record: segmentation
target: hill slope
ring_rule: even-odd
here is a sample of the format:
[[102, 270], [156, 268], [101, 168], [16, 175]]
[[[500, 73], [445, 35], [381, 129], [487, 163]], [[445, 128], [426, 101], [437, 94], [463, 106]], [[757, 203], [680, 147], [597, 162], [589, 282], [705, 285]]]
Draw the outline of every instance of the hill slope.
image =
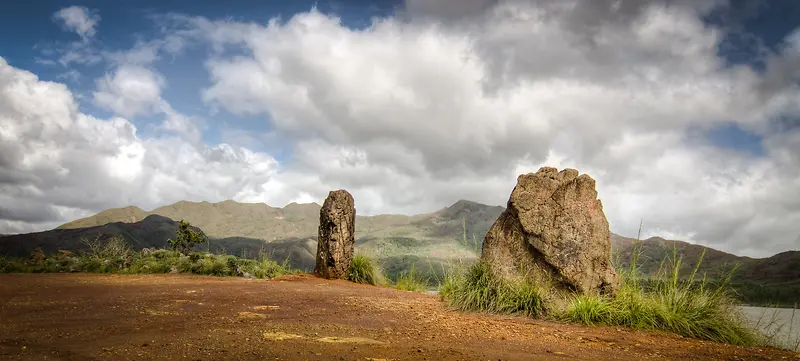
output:
[[[161, 248], [165, 247], [169, 238], [174, 238], [180, 223], [166, 217], [155, 215], [149, 215], [138, 221], [132, 223], [120, 222], [113, 222], [98, 226], [80, 228], [60, 229], [24, 234], [0, 236], [0, 255], [16, 257], [26, 257], [39, 246], [47, 254], [55, 253], [59, 250], [80, 251], [89, 251], [88, 246], [83, 243], [83, 239], [92, 241], [96, 239], [104, 240], [116, 236], [122, 236], [136, 249], [157, 247]], [[192, 227], [196, 231], [201, 231], [198, 227]]]
[[[39, 244], [47, 251], [59, 249], [80, 250], [79, 238], [103, 233], [126, 236], [135, 248], [164, 246], [167, 238], [172, 237], [177, 227], [175, 221], [182, 219], [203, 230], [211, 239], [212, 250], [253, 257], [262, 251], [280, 262], [288, 258], [293, 266], [306, 270], [313, 269], [320, 204], [313, 203], [303, 204], [292, 203], [280, 209], [261, 203], [240, 203], [228, 200], [216, 203], [182, 201], [147, 212], [135, 207], [112, 209], [65, 224], [53, 231], [0, 237], [0, 253], [7, 255], [26, 255]], [[483, 237], [505, 208], [462, 200], [433, 213], [410, 216], [396, 215], [356, 216], [357, 250], [377, 259], [391, 278], [415, 265], [423, 274], [436, 275], [453, 259], [475, 260], [480, 251]], [[733, 280], [750, 299], [757, 299], [763, 296], [789, 304], [800, 300], [800, 252], [792, 251], [761, 259], [742, 257], [694, 244], [655, 237], [640, 242], [641, 256], [637, 265], [640, 272], [651, 276], [657, 273], [663, 260], [672, 258], [673, 247], [683, 259], [683, 274], [690, 272], [705, 251], [699, 272], [718, 279], [738, 264]], [[636, 240], [611, 233], [611, 240], [617, 268], [629, 268]]]
[[[130, 223], [139, 221], [150, 215], [157, 215], [176, 220], [184, 220], [201, 229], [211, 238], [220, 239], [232, 237], [242, 237], [263, 240], [269, 242], [290, 238], [317, 237], [320, 205], [316, 203], [300, 204], [292, 203], [282, 208], [275, 208], [262, 203], [241, 203], [227, 200], [219, 203], [181, 201], [146, 212], [136, 207], [129, 207], [106, 210], [95, 215], [70, 222], [60, 226], [56, 229], [69, 229], [99, 226], [112, 222]], [[465, 225], [467, 238], [481, 239], [504, 208], [497, 206], [488, 206], [465, 200], [460, 200], [453, 205], [437, 212], [412, 216], [396, 215], [356, 216], [356, 238], [411, 238], [427, 240], [458, 239], [463, 241]]]

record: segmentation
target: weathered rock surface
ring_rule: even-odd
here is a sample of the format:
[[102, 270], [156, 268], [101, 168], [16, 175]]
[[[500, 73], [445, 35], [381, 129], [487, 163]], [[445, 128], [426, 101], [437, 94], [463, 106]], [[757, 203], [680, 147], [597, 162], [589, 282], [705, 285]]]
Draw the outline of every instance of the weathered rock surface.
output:
[[314, 273], [328, 279], [345, 279], [348, 275], [348, 270], [352, 260], [354, 251], [355, 212], [353, 196], [345, 190], [336, 190], [330, 192], [320, 211], [320, 219], [316, 260]]
[[595, 180], [586, 174], [579, 175], [576, 169], [565, 169], [560, 172], [553, 167], [542, 167], [537, 172], [520, 175], [505, 210], [493, 225], [484, 239], [481, 258], [505, 277], [526, 276], [542, 282], [542, 276], [551, 281], [555, 291], [612, 294], [618, 290], [619, 278], [611, 263], [611, 250], [609, 226], [595, 188]]

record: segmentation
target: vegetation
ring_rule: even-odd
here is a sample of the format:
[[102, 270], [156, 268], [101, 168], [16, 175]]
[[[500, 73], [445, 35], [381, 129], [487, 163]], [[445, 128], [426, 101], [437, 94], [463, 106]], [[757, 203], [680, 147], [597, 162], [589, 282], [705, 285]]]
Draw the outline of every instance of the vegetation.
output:
[[[315, 235], [318, 230], [319, 204], [290, 204], [283, 208], [269, 208], [264, 212], [264, 205], [226, 201], [218, 204], [203, 202], [180, 202], [147, 212], [134, 207], [107, 210], [91, 217], [69, 223], [59, 228], [70, 228], [73, 232], [46, 231], [34, 234], [8, 235], [0, 238], [0, 247], [6, 257], [26, 257], [34, 250], [29, 245], [38, 244], [49, 250], [64, 249], [79, 253], [85, 250], [79, 241], [81, 237], [92, 238], [97, 234], [121, 235], [137, 249], [144, 247], [163, 247], [168, 238], [174, 237], [179, 224], [172, 220], [185, 219], [200, 229], [212, 241], [206, 251], [239, 255], [244, 250], [253, 255], [263, 248], [274, 254], [273, 259], [289, 259], [293, 268], [311, 271], [315, 263]], [[506, 207], [493, 207], [469, 201], [460, 201], [435, 213], [412, 216], [397, 215], [357, 216], [356, 238], [359, 251], [373, 253], [372, 262], [379, 264], [387, 279], [396, 280], [414, 264], [419, 277], [433, 281], [443, 279], [442, 266], [460, 258], [468, 258], [473, 264], [479, 254], [483, 236]], [[709, 287], [716, 287], [733, 264], [741, 265], [727, 286], [735, 291], [729, 294], [744, 304], [790, 307], [800, 299], [800, 268], [794, 267], [800, 260], [800, 252], [790, 251], [759, 260], [742, 257], [684, 242], [656, 238], [640, 241], [611, 234], [614, 250], [624, 262], [615, 267], [628, 269], [634, 242], [640, 243], [642, 255], [637, 266], [642, 286], [649, 282], [646, 278], [655, 278], [661, 261], [669, 256], [675, 246], [683, 257], [681, 279], [686, 279], [694, 267], [702, 250], [707, 252], [697, 273], [707, 275]], [[130, 220], [142, 221], [134, 226]], [[222, 223], [209, 220], [227, 219]]]
[[379, 284], [381, 280], [380, 271], [367, 256], [356, 254], [353, 259], [349, 268], [348, 280], [354, 282], [374, 285]]
[[661, 268], [656, 279], [644, 284], [639, 282], [640, 277], [636, 273], [636, 259], [634, 258], [630, 268], [622, 273], [622, 282], [620, 291], [613, 297], [594, 295], [582, 295], [573, 297], [564, 312], [554, 316], [560, 319], [589, 324], [602, 324], [624, 326], [641, 329], [651, 329], [668, 331], [688, 337], [740, 345], [752, 345], [759, 342], [759, 335], [749, 327], [737, 308], [738, 304], [732, 296], [728, 282], [735, 269], [730, 271], [727, 276], [715, 286], [709, 285], [705, 278], [697, 279], [698, 262], [687, 279], [683, 279], [679, 276], [682, 260], [675, 251], [671, 260], [665, 260], [662, 264], [669, 262], [670, 266]]
[[739, 300], [745, 304], [753, 306], [771, 307], [794, 308], [800, 297], [800, 281], [775, 283], [767, 285], [762, 283], [743, 281], [736, 282], [732, 280], [730, 285], [734, 292], [734, 296]]
[[416, 269], [413, 265], [409, 271], [400, 273], [397, 279], [395, 284], [395, 288], [399, 290], [412, 291], [423, 291], [427, 289], [428, 285], [428, 280], [421, 277], [416, 273]]
[[440, 297], [452, 306], [465, 311], [483, 311], [496, 313], [546, 317], [552, 319], [593, 325], [598, 324], [625, 326], [638, 329], [663, 330], [689, 337], [741, 345], [752, 345], [763, 341], [758, 333], [748, 327], [737, 308], [737, 303], [730, 293], [728, 282], [733, 271], [720, 283], [713, 287], [704, 279], [697, 279], [696, 269], [687, 279], [679, 278], [681, 259], [676, 257], [670, 260], [670, 267], [664, 267], [655, 281], [641, 283], [636, 271], [636, 259], [628, 270], [622, 273], [621, 289], [614, 297], [597, 295], [573, 295], [564, 307], [557, 307], [548, 301], [548, 289], [525, 278], [517, 281], [509, 281], [495, 275], [487, 265], [481, 262], [474, 264], [465, 271], [453, 269], [447, 273], [440, 288]]
[[516, 280], [507, 280], [495, 274], [485, 262], [477, 262], [462, 272], [459, 267], [452, 268], [446, 273], [440, 288], [440, 297], [450, 305], [463, 311], [483, 311], [502, 314], [514, 314], [534, 317], [544, 315], [545, 311], [544, 296], [543, 290], [527, 278]]
[[200, 244], [208, 242], [208, 240], [202, 232], [196, 232], [189, 228], [190, 226], [189, 222], [181, 220], [175, 239], [168, 239], [168, 243], [174, 252], [176, 249], [182, 253], [185, 254], [194, 247]]
[[[193, 252], [187, 250], [192, 245], [198, 245], [197, 241], [203, 238], [191, 230], [187, 222], [182, 222], [182, 227], [178, 230], [177, 241], [170, 242], [171, 250], [164, 249], [133, 251], [122, 237], [113, 237], [104, 242], [98, 238], [93, 241], [83, 240], [90, 251], [76, 255], [66, 252], [47, 256], [38, 248], [29, 259], [12, 259], [0, 258], [0, 272], [6, 273], [19, 272], [31, 272], [35, 273], [54, 272], [120, 273], [125, 274], [152, 273], [188, 273], [219, 276], [233, 276], [253, 278], [272, 278], [280, 275], [294, 273], [288, 266], [288, 261], [279, 264], [260, 253], [256, 259], [245, 259], [229, 255]], [[174, 250], [180, 247], [180, 251]]]

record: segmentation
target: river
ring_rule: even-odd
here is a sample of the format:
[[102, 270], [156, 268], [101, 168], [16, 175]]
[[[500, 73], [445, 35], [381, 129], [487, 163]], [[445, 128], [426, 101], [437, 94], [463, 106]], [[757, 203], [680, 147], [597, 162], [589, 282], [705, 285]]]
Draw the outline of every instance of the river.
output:
[[752, 324], [752, 326], [757, 328], [769, 336], [774, 336], [774, 343], [778, 346], [794, 350], [795, 351], [800, 351], [800, 309], [773, 308], [755, 307], [746, 306], [741, 308], [745, 316]]

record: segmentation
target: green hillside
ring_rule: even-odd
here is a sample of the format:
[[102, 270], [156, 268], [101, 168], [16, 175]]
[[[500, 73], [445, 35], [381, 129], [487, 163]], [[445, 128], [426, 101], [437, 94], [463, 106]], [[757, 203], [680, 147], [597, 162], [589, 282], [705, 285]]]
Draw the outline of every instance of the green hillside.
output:
[[[277, 261], [288, 259], [294, 267], [309, 271], [314, 267], [320, 205], [316, 203], [299, 204], [293, 203], [279, 209], [262, 203], [241, 203], [228, 200], [216, 203], [182, 201], [147, 212], [135, 207], [110, 209], [89, 217], [67, 223], [52, 231], [0, 237], [0, 255], [26, 255], [38, 245], [47, 251], [61, 249], [80, 250], [80, 236], [95, 236], [101, 233], [124, 236], [136, 247], [163, 247], [176, 228], [176, 220], [186, 220], [209, 236], [212, 251], [250, 257], [264, 251]], [[415, 266], [422, 274], [435, 280], [447, 266], [455, 261], [473, 262], [477, 260], [483, 237], [505, 207], [484, 205], [471, 201], [461, 200], [452, 205], [432, 213], [409, 216], [395, 215], [356, 216], [356, 250], [376, 259], [390, 278]], [[664, 260], [672, 257], [673, 247], [683, 259], [682, 273], [687, 275], [706, 251], [698, 271], [712, 279], [720, 278], [735, 265], [739, 267], [732, 280], [743, 299], [751, 303], [777, 302], [788, 305], [800, 301], [800, 252], [792, 251], [761, 259], [742, 257], [694, 244], [655, 237], [640, 241], [611, 233], [612, 254], [618, 269], [629, 268], [635, 244], [639, 244], [641, 254], [637, 267], [640, 273], [647, 276], [655, 275]]]

